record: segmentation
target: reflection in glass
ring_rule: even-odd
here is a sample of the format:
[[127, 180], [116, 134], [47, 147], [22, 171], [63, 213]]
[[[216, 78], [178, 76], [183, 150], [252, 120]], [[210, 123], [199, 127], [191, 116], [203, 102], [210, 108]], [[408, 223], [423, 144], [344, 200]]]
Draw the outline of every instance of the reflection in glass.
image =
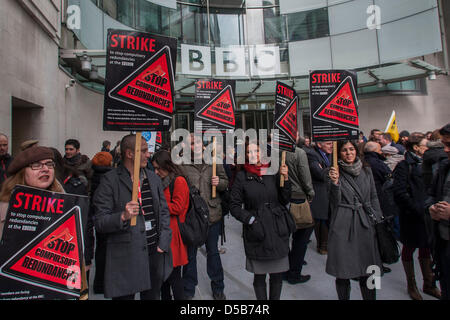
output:
[[216, 46], [235, 45], [244, 44], [244, 38], [243, 31], [244, 33], [243, 22], [243, 10], [227, 9], [219, 9], [221, 10], [214, 9], [210, 14], [211, 40]]
[[184, 43], [197, 44], [208, 44], [208, 24], [207, 19], [206, 8], [183, 5], [182, 8], [182, 39]]
[[264, 23], [265, 43], [269, 44], [274, 43], [280, 43], [286, 40], [286, 28], [285, 17], [280, 15], [279, 7], [269, 8], [263, 9]]
[[318, 38], [328, 36], [329, 34], [328, 9], [326, 8], [319, 9], [301, 12], [293, 13], [288, 15], [288, 25], [289, 41], [298, 41]]

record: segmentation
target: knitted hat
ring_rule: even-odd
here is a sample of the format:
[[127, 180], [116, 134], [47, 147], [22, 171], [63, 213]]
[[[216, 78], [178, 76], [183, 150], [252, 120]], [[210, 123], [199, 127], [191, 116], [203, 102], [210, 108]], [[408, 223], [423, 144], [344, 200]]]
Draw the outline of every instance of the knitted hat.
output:
[[14, 158], [7, 170], [8, 174], [12, 175], [31, 164], [42, 160], [49, 159], [54, 160], [54, 155], [53, 151], [49, 148], [41, 146], [33, 146], [29, 148], [22, 151], [16, 156]]
[[111, 163], [113, 159], [112, 155], [108, 152], [99, 152], [94, 156], [92, 160], [92, 164], [96, 166], [111, 166]]
[[382, 152], [382, 153], [386, 154], [395, 155], [393, 154], [398, 154], [399, 152], [400, 151], [396, 148], [392, 146], [388, 145], [385, 146], [381, 148]]

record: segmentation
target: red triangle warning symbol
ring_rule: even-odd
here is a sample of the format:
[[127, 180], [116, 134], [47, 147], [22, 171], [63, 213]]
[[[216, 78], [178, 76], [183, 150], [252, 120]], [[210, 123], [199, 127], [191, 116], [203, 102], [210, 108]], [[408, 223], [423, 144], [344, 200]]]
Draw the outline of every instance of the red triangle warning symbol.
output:
[[286, 110], [276, 122], [277, 127], [280, 129], [295, 143], [297, 136], [297, 113], [298, 101], [298, 97], [295, 97], [292, 101], [289, 106]]
[[114, 99], [142, 108], [146, 110], [150, 110], [165, 116], [173, 114], [174, 109], [174, 104], [173, 95], [174, 89], [173, 84], [174, 76], [171, 57], [169, 47], [165, 46], [122, 82], [109, 92], [109, 96]]
[[232, 90], [230, 85], [228, 85], [215, 97], [204, 107], [198, 112], [197, 116], [202, 119], [216, 123], [227, 129], [235, 129], [235, 113], [234, 115], [235, 104], [233, 95]]
[[353, 83], [351, 77], [347, 77], [314, 114], [314, 118], [321, 120], [330, 122], [344, 126], [357, 129], [359, 128], [359, 119], [357, 107], [358, 103]]
[[[79, 207], [74, 207], [51, 225], [7, 261], [0, 269], [2, 275], [19, 281], [77, 297], [80, 293], [81, 287], [81, 267], [80, 262], [82, 258], [83, 247], [82, 249], [83, 242], [81, 228], [81, 223]], [[80, 240], [77, 235], [81, 235]]]

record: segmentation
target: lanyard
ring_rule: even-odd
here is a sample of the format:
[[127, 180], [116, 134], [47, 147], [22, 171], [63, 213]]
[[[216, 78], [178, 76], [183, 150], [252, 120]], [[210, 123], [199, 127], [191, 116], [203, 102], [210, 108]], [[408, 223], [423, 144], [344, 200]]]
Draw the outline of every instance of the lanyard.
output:
[[139, 180], [138, 187], [138, 203], [139, 203], [142, 214], [145, 215], [143, 208], [142, 200], [142, 196], [141, 189], [140, 181]]

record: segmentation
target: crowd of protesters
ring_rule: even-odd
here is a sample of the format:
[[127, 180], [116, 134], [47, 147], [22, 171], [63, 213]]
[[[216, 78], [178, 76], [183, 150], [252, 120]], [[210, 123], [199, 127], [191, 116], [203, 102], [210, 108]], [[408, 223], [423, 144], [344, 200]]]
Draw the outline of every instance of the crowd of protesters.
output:
[[[139, 292], [141, 300], [186, 300], [194, 298], [197, 284], [197, 247], [184, 244], [179, 225], [184, 222], [191, 207], [190, 193], [193, 187], [205, 201], [209, 214], [209, 227], [206, 241], [207, 273], [211, 281], [212, 296], [216, 300], [225, 300], [225, 282], [218, 241], [224, 231], [223, 216], [229, 213], [243, 225], [243, 243], [246, 259], [245, 269], [254, 274], [253, 287], [257, 300], [278, 300], [281, 296], [283, 280], [293, 284], [308, 282], [313, 275], [302, 274], [302, 269], [311, 234], [315, 233], [317, 254], [328, 256], [324, 271], [334, 277], [338, 300], [350, 299], [350, 280], [358, 280], [364, 300], [376, 300], [376, 289], [368, 287], [368, 266], [379, 266], [382, 275], [391, 269], [382, 263], [376, 237], [375, 222], [383, 217], [389, 221], [401, 246], [401, 260], [405, 273], [405, 288], [412, 300], [422, 300], [421, 292], [442, 300], [450, 300], [450, 123], [443, 127], [426, 133], [402, 131], [397, 142], [388, 133], [373, 129], [367, 139], [361, 131], [359, 141], [339, 141], [337, 145], [337, 166], [333, 166], [333, 143], [329, 141], [312, 143], [309, 137], [298, 137], [295, 151], [286, 153], [286, 165], [281, 165], [277, 175], [269, 175], [258, 143], [245, 141], [245, 164], [236, 164], [236, 151], [232, 148], [224, 149], [226, 160], [214, 170], [211, 165], [204, 162], [180, 165], [174, 163], [167, 147], [150, 155], [146, 141], [142, 139], [138, 201], [132, 201], [133, 179], [136, 135], [127, 135], [111, 149], [111, 142], [104, 141], [99, 152], [92, 159], [81, 153], [80, 142], [72, 138], [65, 142], [64, 156], [56, 149], [43, 146], [36, 140], [25, 141], [15, 158], [8, 154], [9, 137], [0, 133], [0, 238], [5, 220], [9, 199], [14, 186], [20, 184], [58, 192], [89, 196], [90, 204], [86, 229], [84, 262], [88, 273], [94, 263], [93, 292], [115, 300], [134, 299]], [[193, 158], [203, 159], [204, 141], [191, 134], [187, 140]], [[416, 284], [413, 254], [416, 250], [423, 279], [422, 291]], [[217, 189], [217, 197], [212, 196], [212, 187]], [[265, 281], [269, 274], [269, 289]]]

